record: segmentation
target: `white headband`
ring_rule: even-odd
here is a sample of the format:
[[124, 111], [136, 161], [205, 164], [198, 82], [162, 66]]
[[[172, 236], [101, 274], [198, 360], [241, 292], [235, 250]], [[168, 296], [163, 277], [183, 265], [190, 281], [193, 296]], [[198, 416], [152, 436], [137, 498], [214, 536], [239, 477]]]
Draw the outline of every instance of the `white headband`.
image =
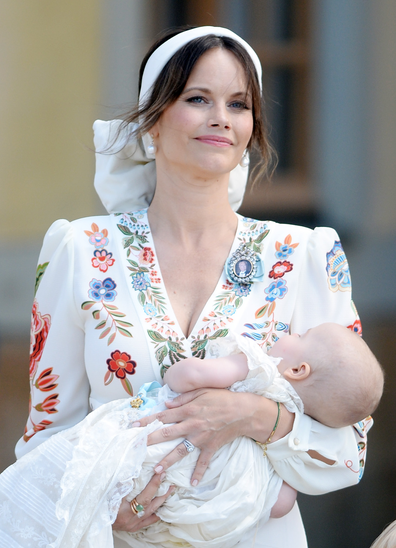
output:
[[[127, 144], [119, 153], [119, 146], [113, 142], [122, 121], [118, 120], [104, 122], [99, 120], [94, 123], [94, 140], [96, 151], [96, 170], [94, 184], [97, 192], [103, 204], [109, 213], [134, 211], [148, 207], [154, 195], [156, 182], [156, 177], [154, 157], [148, 153], [147, 147], [151, 140], [147, 134], [142, 137], [144, 152], [140, 149], [135, 138], [129, 138], [136, 126], [124, 128], [120, 133], [116, 143]], [[172, 56], [184, 45], [197, 38], [208, 35], [225, 36], [233, 39], [242, 45], [250, 56], [256, 69], [261, 89], [262, 70], [259, 58], [250, 45], [233, 32], [225, 28], [206, 26], [192, 29], [182, 32], [168, 40], [155, 50], [148, 60], [143, 73], [139, 103], [143, 101], [149, 94], [155, 82], [163, 68]], [[248, 168], [238, 165], [230, 174], [228, 191], [229, 201], [234, 211], [238, 209], [242, 202], [248, 175]]]

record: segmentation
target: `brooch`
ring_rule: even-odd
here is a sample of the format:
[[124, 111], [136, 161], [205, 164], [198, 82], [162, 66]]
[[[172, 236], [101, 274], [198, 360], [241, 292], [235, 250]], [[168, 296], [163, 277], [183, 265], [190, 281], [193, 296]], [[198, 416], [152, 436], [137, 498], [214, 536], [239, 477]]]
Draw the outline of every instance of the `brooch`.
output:
[[143, 400], [139, 395], [134, 398], [130, 400], [130, 407], [138, 409], [144, 402]]
[[243, 242], [231, 256], [227, 263], [227, 270], [228, 278], [235, 283], [250, 284], [257, 280], [256, 273], [260, 278], [262, 274], [261, 260], [257, 253], [251, 251]]

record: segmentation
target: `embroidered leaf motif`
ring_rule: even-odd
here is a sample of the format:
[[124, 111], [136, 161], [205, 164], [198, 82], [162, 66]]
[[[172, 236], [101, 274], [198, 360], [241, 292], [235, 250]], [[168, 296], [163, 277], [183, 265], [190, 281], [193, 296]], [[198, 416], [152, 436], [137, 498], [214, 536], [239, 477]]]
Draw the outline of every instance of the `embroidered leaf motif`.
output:
[[36, 294], [38, 289], [42, 278], [49, 263], [50, 262], [47, 262], [40, 265], [40, 264], [37, 266], [36, 275], [34, 293], [34, 297]]
[[257, 245], [258, 244], [262, 243], [265, 238], [266, 238], [270, 231], [267, 229], [257, 237], [254, 241]]
[[127, 393], [131, 396], [133, 396], [133, 391], [132, 386], [130, 382], [126, 377], [125, 379], [121, 379], [121, 382], [123, 387]]
[[263, 317], [265, 314], [269, 305], [267, 303], [266, 305], [260, 308], [256, 311], [255, 316], [257, 319]]
[[123, 320], [116, 320], [117, 324], [124, 327], [132, 327], [134, 326], [130, 323]]
[[155, 355], [158, 362], [161, 365], [168, 354], [168, 350], [166, 346], [167, 345], [162, 345], [156, 350]]
[[276, 306], [276, 302], [274, 300], [269, 306], [268, 312], [268, 316], [271, 316], [274, 311]]
[[114, 377], [114, 373], [109, 371], [107, 371], [104, 378], [104, 384], [107, 385], [111, 383]]
[[99, 319], [100, 315], [100, 310], [94, 310], [92, 313], [92, 315], [95, 320]]
[[227, 336], [229, 330], [227, 329], [219, 329], [219, 330], [214, 333], [214, 334], [209, 337], [210, 340], [213, 340], [220, 337], [224, 337]]
[[125, 235], [129, 235], [128, 236], [133, 234], [131, 230], [128, 227], [121, 224], [117, 224], [118, 229]]
[[254, 333], [249, 333], [246, 332], [242, 333], [242, 336], [249, 338], [255, 341], [257, 341], [262, 340], [263, 336], [259, 333], [253, 332]]
[[114, 340], [116, 336], [116, 332], [114, 332], [109, 338], [107, 344], [108, 346], [111, 345]]
[[121, 327], [118, 327], [117, 325], [117, 329], [120, 334], [124, 336], [132, 338], [132, 334], [127, 330]]
[[106, 320], [101, 320], [103, 321], [99, 322], [95, 328], [96, 329], [100, 329], [104, 327], [106, 323]]
[[168, 340], [162, 336], [159, 332], [151, 330], [148, 330], [147, 332], [150, 338], [154, 341], [158, 343], [161, 342], [165, 342]]
[[108, 327], [100, 334], [99, 339], [103, 339], [104, 338], [108, 335], [111, 330], [111, 327]]
[[84, 310], [89, 310], [93, 305], [98, 304], [94, 301], [86, 301], [82, 303], [81, 308]]

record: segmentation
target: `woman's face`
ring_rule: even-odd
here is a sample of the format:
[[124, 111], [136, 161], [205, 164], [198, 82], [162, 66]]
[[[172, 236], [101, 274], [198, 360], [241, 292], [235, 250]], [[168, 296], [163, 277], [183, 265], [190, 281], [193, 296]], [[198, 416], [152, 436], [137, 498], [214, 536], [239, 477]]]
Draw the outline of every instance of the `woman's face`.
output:
[[247, 93], [247, 83], [243, 68], [232, 53], [219, 47], [208, 51], [198, 60], [191, 73], [183, 92], [176, 102], [167, 108], [150, 131], [153, 136], [157, 151], [156, 155], [157, 169], [165, 168], [207, 179], [229, 173], [240, 161], [252, 134], [253, 124], [251, 95]]

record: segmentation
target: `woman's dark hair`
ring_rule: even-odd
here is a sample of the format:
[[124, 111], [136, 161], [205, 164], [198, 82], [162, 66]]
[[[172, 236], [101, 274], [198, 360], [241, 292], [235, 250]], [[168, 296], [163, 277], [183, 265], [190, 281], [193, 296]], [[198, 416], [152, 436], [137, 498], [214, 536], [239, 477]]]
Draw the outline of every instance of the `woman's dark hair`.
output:
[[[149, 98], [144, 104], [140, 104], [124, 116], [124, 122], [121, 127], [133, 122], [139, 122], [138, 138], [147, 133], [158, 120], [166, 108], [175, 102], [182, 93], [189, 77], [196, 63], [205, 52], [215, 48], [221, 48], [231, 52], [241, 64], [245, 73], [248, 87], [247, 93], [251, 92], [252, 100], [253, 130], [248, 146], [249, 152], [256, 150], [262, 158], [254, 168], [254, 181], [265, 175], [270, 176], [276, 165], [276, 154], [268, 139], [268, 127], [262, 109], [262, 101], [257, 73], [251, 57], [240, 43], [228, 37], [209, 34], [192, 40], [179, 49], [164, 66], [156, 80]], [[187, 29], [183, 28], [168, 32], [151, 47], [142, 62], [139, 75], [139, 93], [143, 74], [148, 59], [157, 48], [174, 36]]]

